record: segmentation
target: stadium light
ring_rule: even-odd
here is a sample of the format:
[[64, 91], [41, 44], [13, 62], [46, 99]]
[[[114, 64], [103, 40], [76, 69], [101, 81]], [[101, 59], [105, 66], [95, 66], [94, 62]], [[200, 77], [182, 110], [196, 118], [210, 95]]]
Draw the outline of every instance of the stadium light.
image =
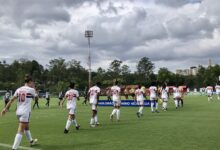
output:
[[85, 36], [88, 40], [89, 49], [88, 56], [88, 60], [89, 74], [88, 80], [89, 84], [89, 87], [91, 87], [91, 60], [90, 45], [90, 38], [94, 37], [93, 36], [93, 31], [89, 30], [86, 30], [85, 32]]

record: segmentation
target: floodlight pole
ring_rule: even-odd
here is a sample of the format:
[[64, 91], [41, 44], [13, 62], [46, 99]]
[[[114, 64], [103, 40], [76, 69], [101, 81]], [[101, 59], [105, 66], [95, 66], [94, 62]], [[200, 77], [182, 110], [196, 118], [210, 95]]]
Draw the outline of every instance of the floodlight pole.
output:
[[88, 52], [88, 66], [89, 70], [88, 68], [89, 74], [88, 81], [89, 89], [91, 86], [91, 59], [90, 44], [90, 38], [94, 37], [93, 36], [93, 31], [89, 30], [86, 30], [85, 32], [85, 36], [88, 40], [89, 51]]

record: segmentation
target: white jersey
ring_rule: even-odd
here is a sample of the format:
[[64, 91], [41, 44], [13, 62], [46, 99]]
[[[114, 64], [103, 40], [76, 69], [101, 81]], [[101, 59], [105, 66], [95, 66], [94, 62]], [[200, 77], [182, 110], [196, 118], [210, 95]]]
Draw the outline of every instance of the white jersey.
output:
[[101, 90], [100, 89], [98, 86], [94, 86], [89, 89], [89, 93], [90, 95], [89, 96], [90, 104], [97, 104], [97, 97]]
[[76, 101], [78, 96], [79, 98], [79, 92], [78, 91], [74, 89], [71, 89], [67, 91], [65, 95], [65, 96], [67, 99], [67, 109], [76, 108]]
[[19, 115], [29, 115], [29, 114], [31, 111], [31, 100], [33, 100], [33, 99], [36, 94], [35, 89], [28, 86], [23, 86], [19, 88], [18, 88], [14, 94], [15, 97], [17, 97], [17, 107], [16, 114]]
[[144, 99], [144, 89], [136, 89], [135, 93], [137, 101], [143, 101]]
[[206, 93], [208, 94], [212, 94], [213, 92], [213, 87], [212, 86], [208, 86], [207, 88], [206, 86]]
[[169, 88], [167, 86], [165, 89], [161, 89], [161, 98], [164, 99], [168, 99], [168, 94]]
[[119, 101], [120, 99], [120, 94], [121, 88], [118, 86], [116, 85], [111, 87], [112, 99], [114, 101]]
[[157, 92], [156, 94], [157, 88], [156, 86], [152, 86], [149, 88], [150, 94], [150, 98], [156, 98], [157, 96]]
[[173, 98], [181, 98], [181, 94], [178, 89], [179, 88], [174, 87], [176, 88], [173, 88], [174, 92], [173, 93]]
[[216, 91], [216, 94], [220, 94], [220, 85], [216, 85], [215, 87]]

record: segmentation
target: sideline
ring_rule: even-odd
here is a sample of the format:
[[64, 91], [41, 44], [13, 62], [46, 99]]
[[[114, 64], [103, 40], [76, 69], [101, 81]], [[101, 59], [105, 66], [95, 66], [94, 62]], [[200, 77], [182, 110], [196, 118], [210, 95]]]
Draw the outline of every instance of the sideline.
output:
[[[28, 150], [42, 150], [40, 149], [39, 149], [28, 147], [19, 146], [19, 149]], [[0, 142], [0, 147], [3, 147], [12, 148], [12, 145], [1, 143]]]

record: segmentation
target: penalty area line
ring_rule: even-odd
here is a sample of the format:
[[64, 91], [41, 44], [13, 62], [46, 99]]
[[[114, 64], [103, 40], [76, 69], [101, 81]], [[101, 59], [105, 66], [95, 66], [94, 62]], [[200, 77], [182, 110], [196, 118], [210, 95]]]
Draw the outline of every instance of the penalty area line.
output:
[[[40, 149], [39, 149], [28, 147], [19, 146], [19, 149], [28, 150], [42, 150]], [[12, 148], [12, 146], [8, 144], [0, 143], [0, 147]]]

